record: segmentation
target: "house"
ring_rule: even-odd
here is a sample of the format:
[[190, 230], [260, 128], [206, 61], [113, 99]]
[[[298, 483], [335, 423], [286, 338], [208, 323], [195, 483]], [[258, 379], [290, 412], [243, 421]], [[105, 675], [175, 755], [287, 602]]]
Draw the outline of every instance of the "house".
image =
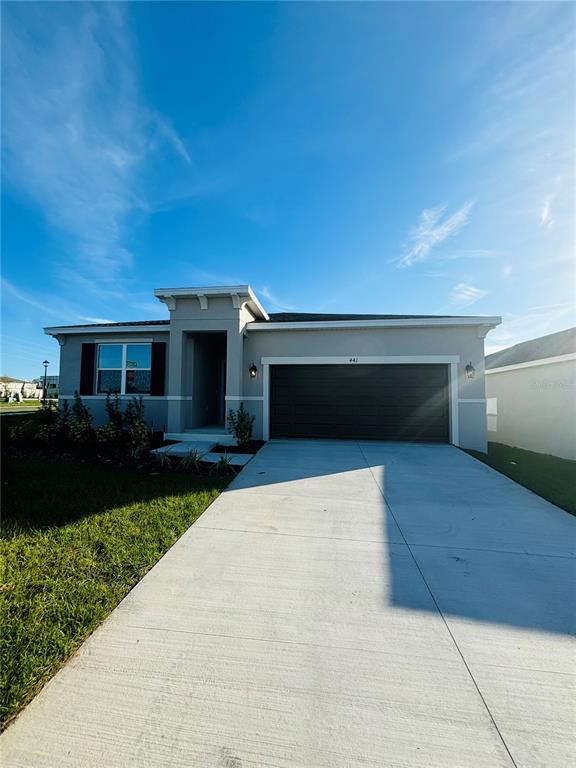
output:
[[5, 399], [14, 399], [19, 400], [37, 398], [38, 396], [34, 382], [29, 381], [7, 376], [0, 376], [0, 396]]
[[170, 319], [45, 328], [61, 345], [60, 400], [71, 399], [77, 390], [90, 408], [97, 423], [105, 420], [105, 393], [114, 391], [122, 399], [142, 395], [149, 424], [174, 439], [226, 439], [226, 413], [242, 404], [255, 416], [254, 438], [346, 438], [444, 442], [484, 451], [487, 445], [484, 379], [484, 336], [501, 321], [499, 317], [289, 313], [268, 314], [249, 286], [156, 289], [155, 296], [168, 307]]
[[[52, 399], [58, 398], [59, 379], [59, 375], [46, 375], [46, 386], [47, 398]], [[36, 388], [36, 392], [35, 397], [41, 398], [43, 397], [44, 383], [44, 375], [32, 381]]]
[[488, 425], [488, 440], [572, 460], [576, 460], [576, 327], [521, 343], [487, 356], [485, 360]]

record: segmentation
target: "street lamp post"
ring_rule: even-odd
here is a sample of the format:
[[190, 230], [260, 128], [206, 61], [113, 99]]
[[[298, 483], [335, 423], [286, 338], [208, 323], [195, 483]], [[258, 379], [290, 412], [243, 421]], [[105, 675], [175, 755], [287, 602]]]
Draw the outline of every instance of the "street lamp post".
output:
[[43, 404], [45, 408], [47, 404], [47, 369], [49, 365], [49, 361], [45, 360], [44, 362], [43, 360], [44, 372], [44, 376], [43, 399]]

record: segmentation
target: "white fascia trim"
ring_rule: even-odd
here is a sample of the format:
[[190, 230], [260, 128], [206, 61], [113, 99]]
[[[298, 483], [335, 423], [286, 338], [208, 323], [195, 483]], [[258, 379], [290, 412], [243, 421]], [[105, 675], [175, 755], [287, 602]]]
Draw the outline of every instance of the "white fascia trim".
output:
[[289, 365], [308, 364], [346, 365], [365, 364], [410, 364], [414, 363], [427, 364], [441, 363], [445, 364], [460, 363], [460, 355], [404, 355], [400, 356], [334, 356], [286, 357], [261, 357], [261, 365], [280, 365], [285, 364]]
[[420, 327], [453, 326], [486, 326], [495, 327], [501, 323], [501, 317], [457, 317], [453, 318], [399, 319], [364, 320], [321, 321], [317, 322], [273, 322], [263, 323], [257, 322], [249, 323], [246, 327], [246, 331], [301, 330], [325, 330], [349, 328]]
[[265, 320], [269, 320], [269, 315], [260, 303], [254, 292], [249, 285], [238, 285], [234, 286], [221, 286], [201, 287], [179, 288], [162, 288], [154, 290], [154, 296], [161, 300], [168, 298], [196, 297], [200, 298], [224, 296], [225, 297], [230, 297], [234, 306], [243, 300], [253, 310], [257, 310], [252, 314], [257, 314]]
[[534, 360], [516, 364], [494, 368], [486, 369], [484, 374], [489, 375], [504, 372], [533, 367], [559, 363], [576, 360], [576, 353], [568, 353], [568, 354]]
[[126, 326], [113, 326], [115, 327], [92, 325], [94, 326], [76, 327], [48, 327], [44, 328], [44, 334], [51, 336], [55, 336], [61, 334], [80, 334], [87, 335], [95, 333], [147, 333], [153, 332], [158, 333], [170, 333], [169, 324], [164, 325]]

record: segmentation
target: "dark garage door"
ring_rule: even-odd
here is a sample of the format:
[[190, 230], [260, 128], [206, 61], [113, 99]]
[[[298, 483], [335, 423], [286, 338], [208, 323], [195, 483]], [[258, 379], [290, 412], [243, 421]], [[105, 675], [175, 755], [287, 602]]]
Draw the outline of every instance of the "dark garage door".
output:
[[448, 369], [446, 365], [373, 365], [351, 364], [347, 365], [283, 365], [271, 366], [270, 385], [270, 433], [272, 438], [344, 438], [448, 442]]

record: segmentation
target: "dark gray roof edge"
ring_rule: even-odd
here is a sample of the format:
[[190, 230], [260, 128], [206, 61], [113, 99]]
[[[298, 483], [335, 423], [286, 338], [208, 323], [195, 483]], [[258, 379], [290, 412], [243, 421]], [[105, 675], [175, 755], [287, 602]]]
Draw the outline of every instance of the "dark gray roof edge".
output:
[[[397, 320], [440, 319], [451, 319], [474, 318], [474, 316], [395, 314], [342, 314], [294, 312], [280, 312], [278, 313], [269, 313], [269, 320], [260, 322], [271, 322], [278, 323], [287, 322], [357, 321], [368, 320]], [[64, 329], [78, 329], [97, 330], [101, 328], [124, 327], [133, 327], [155, 325], [170, 325], [170, 319], [160, 319], [162, 320], [131, 321], [108, 323], [100, 323], [60, 326]], [[57, 326], [45, 328], [50, 331]]]
[[421, 319], [460, 319], [464, 316], [442, 315], [393, 314], [343, 314], [339, 313], [335, 314], [296, 312], [280, 312], [278, 313], [269, 313], [270, 322], [320, 322], [325, 321], [384, 320]]
[[[80, 329], [85, 328], [89, 330], [92, 329], [98, 330], [96, 329], [111, 327], [143, 326], [154, 325], [170, 325], [170, 319], [164, 319], [160, 320], [134, 321], [107, 323], [84, 324], [78, 325], [61, 326], [62, 328], [71, 329]], [[51, 327], [44, 329], [47, 330], [51, 330]]]
[[485, 368], [490, 369], [559, 356], [576, 352], [576, 326], [567, 329], [520, 343], [486, 356], [485, 361]]

